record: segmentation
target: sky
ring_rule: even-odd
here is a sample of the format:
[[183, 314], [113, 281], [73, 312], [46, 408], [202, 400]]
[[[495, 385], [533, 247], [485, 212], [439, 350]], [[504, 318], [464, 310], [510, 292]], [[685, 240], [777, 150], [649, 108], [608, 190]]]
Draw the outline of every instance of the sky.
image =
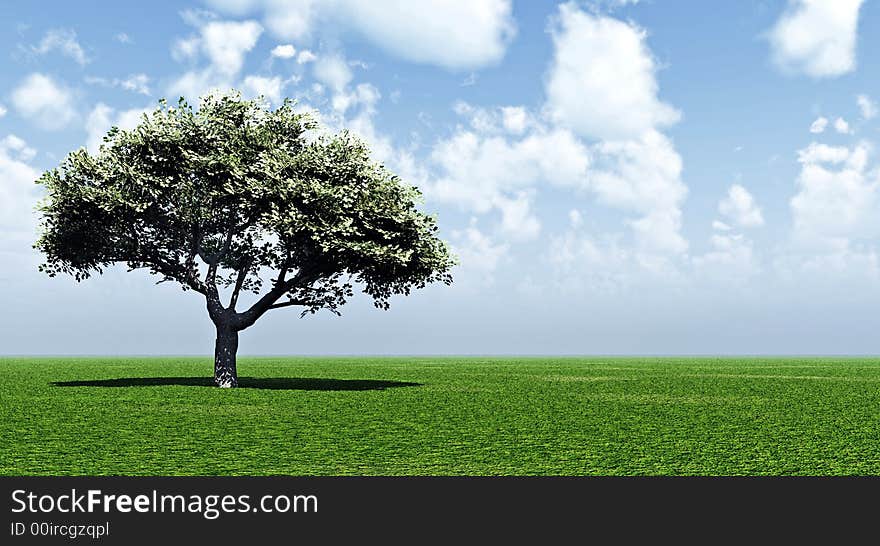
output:
[[194, 102], [209, 91], [234, 89], [277, 105], [287, 96], [313, 112], [329, 130], [349, 129], [369, 143], [377, 160], [423, 191], [424, 210], [437, 214], [441, 233], [459, 258], [452, 286], [433, 286], [393, 300], [390, 311], [375, 310], [367, 296], [354, 297], [339, 318], [328, 313], [301, 318], [293, 308], [273, 311], [241, 336], [240, 354], [879, 354], [880, 322], [880, 160], [880, 66], [871, 53], [880, 50], [880, 3], [876, 0], [796, 0], [721, 2], [689, 0], [422, 0], [216, 0], [143, 4], [128, 2], [7, 2], [0, 5], [0, 289], [0, 354], [211, 354], [214, 334], [201, 297], [120, 266], [83, 282], [39, 273], [41, 258], [31, 247], [36, 237], [41, 189], [33, 181], [80, 146], [96, 152], [109, 127], [130, 128], [162, 98]]

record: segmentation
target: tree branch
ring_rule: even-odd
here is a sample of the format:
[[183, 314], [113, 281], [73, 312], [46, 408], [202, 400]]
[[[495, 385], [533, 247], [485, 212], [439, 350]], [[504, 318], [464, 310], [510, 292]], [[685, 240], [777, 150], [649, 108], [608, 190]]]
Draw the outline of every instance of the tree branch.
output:
[[286, 275], [289, 270], [291, 258], [290, 253], [290, 246], [288, 243], [285, 247], [285, 259], [280, 270], [277, 278], [276, 283], [282, 283], [285, 281]]
[[282, 308], [292, 306], [302, 305], [306, 305], [307, 302], [300, 300], [291, 300], [281, 303], [277, 303], [270, 306], [269, 310]]
[[247, 277], [252, 261], [248, 261], [245, 265], [244, 263], [239, 270], [235, 285], [233, 290], [228, 308], [234, 310], [236, 306], [241, 289]]
[[236, 325], [239, 330], [244, 329], [252, 325], [266, 312], [286, 293], [296, 287], [300, 287], [310, 285], [320, 278], [324, 274], [318, 270], [301, 269], [294, 277], [285, 281], [281, 274], [272, 289], [251, 306], [248, 310], [236, 316]]
[[213, 319], [220, 315], [225, 309], [222, 305], [216, 282], [216, 276], [218, 267], [221, 260], [227, 253], [230, 247], [234, 232], [234, 225], [230, 225], [222, 247], [219, 251], [209, 256], [205, 254], [203, 249], [199, 247], [199, 255], [209, 265], [204, 282], [206, 292], [205, 292], [209, 314]]

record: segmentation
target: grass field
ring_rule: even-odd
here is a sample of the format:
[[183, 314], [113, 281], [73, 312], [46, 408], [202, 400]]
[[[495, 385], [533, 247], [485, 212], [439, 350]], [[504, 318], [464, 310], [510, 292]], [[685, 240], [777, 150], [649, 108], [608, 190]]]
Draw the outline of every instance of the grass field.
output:
[[0, 474], [179, 475], [656, 475], [880, 475], [880, 359], [550, 358], [240, 358], [241, 389], [222, 390], [209, 387], [210, 359], [200, 358], [0, 358]]

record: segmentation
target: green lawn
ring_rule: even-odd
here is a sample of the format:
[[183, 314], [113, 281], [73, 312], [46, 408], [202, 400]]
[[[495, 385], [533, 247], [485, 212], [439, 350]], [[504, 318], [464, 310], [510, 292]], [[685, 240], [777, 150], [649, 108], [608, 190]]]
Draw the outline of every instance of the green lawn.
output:
[[164, 358], [0, 358], [0, 474], [243, 475], [658, 475], [801, 475], [880, 475], [880, 359], [563, 358], [240, 358], [241, 389], [222, 390], [209, 387], [210, 359]]

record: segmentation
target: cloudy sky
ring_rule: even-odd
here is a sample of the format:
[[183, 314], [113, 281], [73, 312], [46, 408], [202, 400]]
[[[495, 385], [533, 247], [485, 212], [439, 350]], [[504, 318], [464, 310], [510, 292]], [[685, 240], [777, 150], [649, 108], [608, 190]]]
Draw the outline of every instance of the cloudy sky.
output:
[[300, 320], [295, 310], [277, 310], [242, 335], [242, 354], [444, 354], [879, 354], [880, 243], [880, 65], [872, 53], [880, 50], [880, 3], [875, 0], [792, 0], [725, 2], [646, 0], [543, 1], [501, 0], [196, 0], [185, 2], [128, 3], [5, 2], [0, 9], [0, 271], [0, 354], [209, 354], [214, 334], [200, 297], [121, 268], [78, 285], [71, 278], [47, 278], [37, 272], [33, 207], [41, 193], [32, 181], [80, 146], [95, 150], [110, 126], [130, 127], [162, 97], [194, 99], [213, 89], [234, 88], [277, 104], [287, 96], [318, 112], [328, 128], [350, 128], [372, 144], [376, 158], [424, 191], [426, 209], [438, 213], [443, 235], [460, 257], [453, 287], [436, 286], [393, 301], [390, 312], [376, 311], [364, 295], [349, 304], [341, 318], [321, 315]]

